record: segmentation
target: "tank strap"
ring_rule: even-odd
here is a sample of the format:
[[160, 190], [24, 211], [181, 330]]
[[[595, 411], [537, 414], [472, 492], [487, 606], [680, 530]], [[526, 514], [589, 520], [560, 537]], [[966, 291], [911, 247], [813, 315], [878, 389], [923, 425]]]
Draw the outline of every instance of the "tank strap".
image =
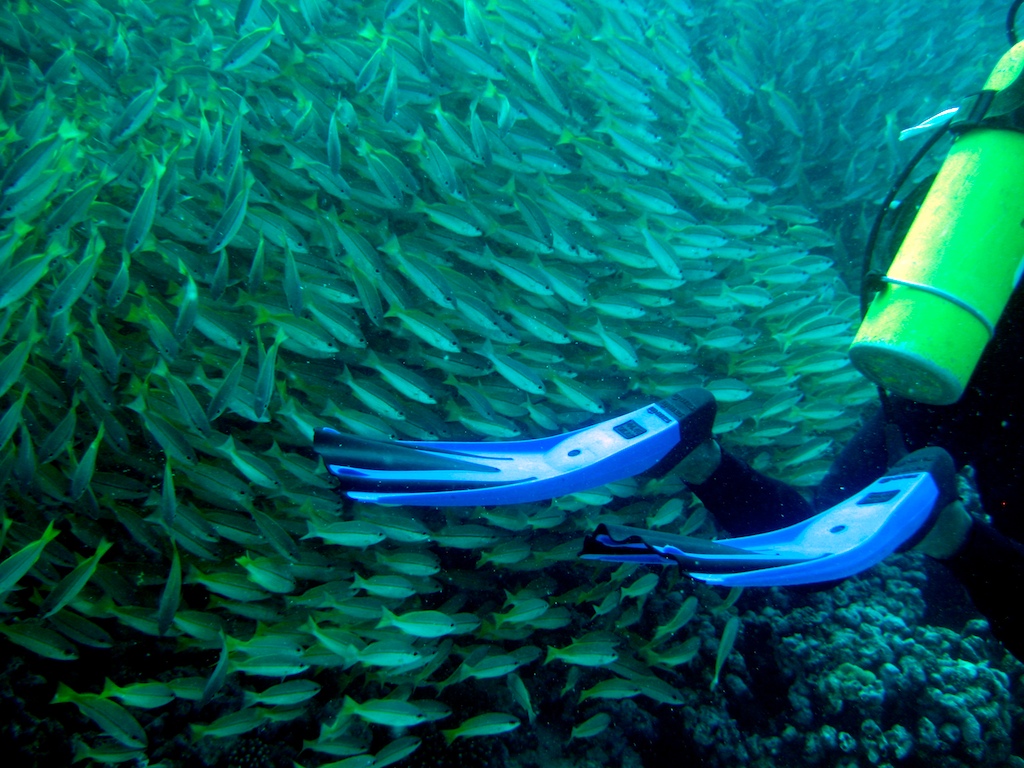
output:
[[1014, 81], [1001, 90], [982, 90], [966, 97], [949, 123], [949, 129], [953, 134], [958, 135], [979, 127], [1016, 131], [1024, 133], [1024, 70]]
[[945, 300], [964, 310], [973, 316], [985, 327], [990, 339], [994, 336], [995, 328], [991, 321], [978, 309], [952, 294], [932, 286], [910, 281], [884, 276], [881, 281], [888, 283], [914, 288], [929, 293]]
[[997, 92], [992, 90], [983, 90], [968, 96], [964, 99], [956, 113], [949, 122], [949, 129], [951, 133], [958, 135], [983, 125], [990, 107], [995, 97]]

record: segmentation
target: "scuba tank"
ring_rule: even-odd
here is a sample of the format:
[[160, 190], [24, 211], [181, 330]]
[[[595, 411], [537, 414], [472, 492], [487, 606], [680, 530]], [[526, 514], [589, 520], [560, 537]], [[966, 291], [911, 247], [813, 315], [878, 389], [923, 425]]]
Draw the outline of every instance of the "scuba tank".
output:
[[1024, 259], [1024, 118], [1024, 44], [1015, 44], [999, 61], [980, 92], [966, 100], [948, 126], [956, 138], [866, 314], [849, 352], [852, 363], [866, 376], [891, 393], [926, 404], [943, 405], [956, 402], [962, 394], [1021, 275]]

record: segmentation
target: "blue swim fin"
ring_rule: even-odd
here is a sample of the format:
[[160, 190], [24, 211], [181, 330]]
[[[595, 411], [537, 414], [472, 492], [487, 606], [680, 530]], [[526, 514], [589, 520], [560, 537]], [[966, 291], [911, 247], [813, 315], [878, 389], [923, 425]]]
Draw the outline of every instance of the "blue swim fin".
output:
[[956, 498], [955, 466], [947, 451], [932, 446], [905, 456], [881, 478], [848, 499], [811, 518], [779, 530], [737, 538], [709, 540], [626, 527], [602, 525], [585, 539], [581, 555], [583, 559], [653, 564], [677, 564], [692, 577], [713, 584], [725, 586], [788, 586], [836, 581], [867, 569], [891, 554], [912, 547], [927, 532], [939, 511]]
[[690, 387], [651, 405], [572, 432], [538, 439], [501, 442], [376, 441], [324, 428], [316, 429], [313, 443], [330, 473], [341, 481], [343, 491], [355, 500], [388, 504], [435, 506], [498, 505], [533, 502], [594, 487], [652, 470], [668, 470], [710, 436], [716, 412], [715, 398], [704, 389]]

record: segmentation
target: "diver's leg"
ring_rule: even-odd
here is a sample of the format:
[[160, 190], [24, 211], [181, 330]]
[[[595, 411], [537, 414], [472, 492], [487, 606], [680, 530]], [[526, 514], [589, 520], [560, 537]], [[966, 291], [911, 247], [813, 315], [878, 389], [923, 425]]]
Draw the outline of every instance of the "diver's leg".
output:
[[963, 544], [956, 553], [943, 561], [964, 585], [977, 608], [989, 621], [994, 635], [1019, 659], [1024, 659], [1024, 615], [1019, 602], [1011, 597], [1012, 591], [1024, 582], [1024, 546], [1000, 533], [991, 525], [975, 519]]
[[884, 422], [880, 409], [870, 417], [843, 450], [816, 491], [813, 506], [796, 490], [779, 481], [761, 474], [739, 459], [721, 450], [715, 440], [707, 440], [679, 464], [680, 475], [725, 529], [735, 536], [749, 535], [790, 525], [841, 502], [885, 473], [888, 466]]
[[888, 454], [883, 413], [879, 407], [865, 422], [843, 449], [816, 490], [814, 497], [814, 506], [817, 511], [823, 511], [841, 502], [882, 476], [891, 464]]
[[808, 501], [795, 489], [782, 482], [761, 474], [742, 461], [708, 441], [693, 452], [680, 466], [680, 475], [721, 525], [733, 536], [751, 535], [788, 526], [811, 516], [814, 512]]

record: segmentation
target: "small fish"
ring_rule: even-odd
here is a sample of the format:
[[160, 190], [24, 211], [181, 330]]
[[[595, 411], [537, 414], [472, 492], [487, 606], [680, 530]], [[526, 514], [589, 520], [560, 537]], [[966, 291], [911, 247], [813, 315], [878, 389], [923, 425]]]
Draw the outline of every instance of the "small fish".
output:
[[271, 43], [276, 35], [283, 34], [279, 16], [271, 26], [257, 29], [249, 33], [234, 43], [223, 55], [221, 69], [225, 71], [231, 71], [240, 69], [253, 62]]
[[457, 680], [476, 679], [491, 679], [506, 676], [522, 665], [522, 661], [513, 656], [503, 654], [487, 656], [482, 659], [467, 659], [456, 672]]
[[651, 256], [665, 275], [674, 279], [682, 279], [682, 272], [676, 256], [670, 245], [649, 231], [646, 226], [642, 226], [641, 231], [645, 244]]
[[406, 642], [399, 640], [382, 640], [371, 644], [358, 651], [358, 661], [368, 665], [388, 668], [399, 667], [405, 667], [425, 662], [424, 654], [418, 649]]
[[625, 339], [614, 331], [608, 330], [599, 320], [593, 329], [597, 334], [606, 350], [623, 367], [632, 369], [638, 367], [640, 363], [638, 355], [634, 347]]
[[422, 142], [426, 151], [419, 156], [419, 161], [425, 173], [444, 194], [462, 201], [466, 200], [466, 191], [464, 185], [451, 161], [440, 146], [432, 140], [428, 138]]
[[382, 359], [374, 350], [370, 350], [365, 362], [367, 366], [377, 370], [385, 381], [400, 393], [411, 399], [424, 404], [436, 404], [437, 400], [434, 393], [434, 387], [424, 378], [410, 369], [394, 361]]
[[680, 516], [685, 508], [685, 504], [683, 500], [679, 498], [672, 498], [661, 505], [653, 514], [646, 517], [645, 522], [647, 528], [655, 528], [664, 526], [672, 522]]
[[399, 575], [376, 575], [365, 579], [358, 573], [354, 575], [353, 588], [378, 597], [394, 599], [401, 599], [416, 594], [416, 588], [409, 580]]
[[428, 720], [427, 715], [415, 704], [405, 701], [389, 699], [372, 699], [361, 702], [357, 702], [349, 696], [345, 696], [341, 712], [342, 717], [356, 716], [368, 722], [397, 728], [415, 726]]
[[157, 76], [156, 81], [152, 87], [135, 97], [112, 124], [109, 133], [109, 140], [116, 145], [122, 143], [140, 129], [154, 111], [159, 100], [159, 96], [166, 84]]
[[428, 552], [421, 552], [397, 550], [390, 552], [378, 551], [374, 553], [377, 561], [395, 572], [419, 578], [426, 578], [439, 572], [440, 566], [437, 557]]
[[392, 63], [381, 102], [382, 106], [382, 116], [385, 123], [390, 123], [394, 118], [397, 112], [398, 106], [398, 95], [399, 91], [397, 79], [398, 70], [396, 66]]
[[40, 614], [41, 618], [47, 618], [55, 614], [75, 599], [93, 576], [103, 555], [114, 545], [110, 542], [102, 539], [92, 556], [84, 560], [68, 574], [49, 592], [40, 605]]
[[473, 148], [484, 166], [490, 167], [494, 161], [487, 130], [475, 107], [471, 110], [470, 121], [470, 135], [472, 140]]
[[[220, 634], [221, 644], [221, 650], [216, 664], [204, 684], [199, 702], [199, 708], [204, 707], [222, 689], [227, 677], [229, 655], [226, 636], [222, 630]], [[260, 592], [259, 600], [266, 593]]]
[[[512, 541], [504, 542], [497, 545], [492, 549], [483, 553], [477, 563], [478, 568], [490, 563], [502, 565], [508, 565], [524, 561], [533, 553], [528, 542], [517, 540]], [[522, 530], [526, 528], [525, 515], [521, 519]], [[501, 520], [500, 515], [490, 517], [490, 521]]]
[[264, 704], [270, 706], [291, 706], [302, 703], [316, 696], [321, 689], [320, 685], [310, 680], [298, 679], [274, 685], [260, 692], [244, 691], [245, 706]]
[[442, 731], [449, 745], [459, 737], [466, 738], [502, 734], [513, 730], [519, 727], [521, 721], [514, 716], [504, 713], [485, 713], [468, 719], [455, 728]]
[[819, 436], [805, 442], [805, 444], [789, 452], [780, 458], [778, 466], [786, 468], [794, 467], [814, 460], [827, 453], [834, 442], [832, 438]]
[[[173, 623], [180, 604], [182, 577], [180, 558], [178, 552], [177, 545], [172, 541], [172, 561], [167, 579], [162, 590], [157, 612], [159, 633], [165, 636]], [[169, 468], [170, 462], [165, 465]], [[172, 524], [168, 520], [168, 525]]]
[[226, 208], [220, 219], [214, 227], [207, 241], [207, 248], [210, 253], [216, 253], [225, 248], [234, 239], [246, 217], [247, 207], [251, 184], [246, 184], [242, 192], [237, 195]]
[[296, 584], [294, 576], [290, 572], [289, 565], [271, 558], [255, 558], [245, 555], [234, 559], [236, 562], [244, 568], [251, 580], [269, 592], [277, 594], [286, 594], [292, 592], [295, 588]]
[[428, 204], [416, 197], [411, 207], [412, 211], [425, 214], [431, 221], [454, 233], [468, 237], [481, 237], [484, 233], [484, 229], [476, 217], [461, 208], [445, 204]]
[[165, 684], [156, 682], [136, 683], [125, 686], [119, 686], [108, 678], [99, 696], [103, 698], [115, 698], [127, 706], [149, 709], [159, 708], [173, 701], [175, 697], [173, 690]]
[[385, 56], [385, 46], [383, 45], [373, 53], [360, 70], [357, 76], [355, 83], [356, 90], [359, 92], [365, 91], [374, 80], [375, 80]]
[[154, 159], [149, 179], [145, 185], [125, 230], [124, 241], [125, 248], [129, 253], [133, 254], [141, 248], [152, 227], [156, 212], [160, 182], [166, 170], [166, 166]]
[[450, 56], [457, 61], [467, 74], [473, 74], [481, 76], [493, 81], [503, 81], [507, 79], [498, 60], [474, 42], [456, 35], [447, 35], [441, 42]]
[[738, 633], [740, 621], [737, 616], [731, 616], [725, 625], [718, 648], [714, 672], [710, 687], [712, 690], [717, 686], [720, 674], [726, 659], [732, 650]]
[[738, 351], [748, 346], [744, 332], [740, 329], [730, 326], [722, 326], [714, 329], [703, 335], [694, 335], [701, 347], [722, 351]]
[[485, 526], [470, 524], [455, 524], [445, 526], [433, 533], [432, 537], [435, 542], [441, 546], [456, 549], [478, 549], [495, 544], [500, 538], [498, 532]]
[[460, 120], [445, 112], [439, 101], [428, 111], [436, 117], [437, 128], [451, 149], [459, 156], [475, 164], [481, 164], [482, 160], [477, 153], [470, 136]]
[[259, 13], [261, 9], [261, 0], [239, 0], [234, 16], [234, 25], [237, 33], [241, 33], [242, 29], [249, 25]]
[[686, 702], [675, 687], [652, 675], [639, 675], [633, 680], [641, 688], [641, 694], [650, 698], [659, 703], [663, 703], [672, 706], [682, 706]]
[[40, 538], [31, 542], [9, 556], [0, 563], [0, 601], [4, 598], [17, 584], [24, 575], [35, 565], [47, 544], [55, 539], [60, 533], [54, 528], [54, 522], [50, 521]]
[[402, 512], [385, 507], [378, 507], [365, 510], [360, 519], [378, 526], [385, 531], [387, 538], [395, 542], [412, 543], [418, 543], [429, 541], [431, 534], [429, 529], [418, 519]]
[[180, 414], [187, 425], [204, 435], [209, 435], [212, 430], [206, 414], [195, 395], [186, 383], [178, 377], [168, 373], [166, 379]]
[[514, 322], [530, 334], [542, 341], [554, 344], [570, 344], [572, 340], [567, 328], [554, 316], [545, 312], [526, 306], [517, 306], [512, 303], [501, 303], [501, 308], [512, 316]]
[[635, 697], [641, 693], [641, 688], [632, 681], [619, 678], [615, 678], [607, 680], [602, 680], [590, 688], [582, 692], [579, 699], [581, 703], [591, 698], [612, 699], [622, 699]]
[[350, 520], [319, 524], [315, 524], [312, 520], [307, 523], [309, 531], [302, 539], [319, 538], [327, 543], [342, 546], [365, 548], [382, 542], [386, 537], [384, 530], [378, 526], [358, 520]]
[[250, 707], [226, 715], [209, 724], [194, 723], [190, 726], [194, 741], [209, 737], [218, 738], [228, 738], [238, 736], [249, 732], [258, 727], [267, 720], [267, 710], [257, 707]]
[[[197, 457], [186, 436], [178, 429], [161, 416], [151, 411], [141, 410], [140, 415], [144, 425], [153, 438], [167, 455], [184, 465], [193, 466], [197, 464]], [[145, 409], [144, 404], [141, 408]]]
[[566, 663], [575, 665], [596, 667], [609, 665], [618, 659], [618, 654], [611, 642], [603, 641], [576, 641], [564, 648], [549, 647], [544, 664], [549, 663], [554, 660], [560, 660]]
[[6, 636], [8, 640], [29, 650], [45, 658], [61, 661], [74, 661], [80, 657], [76, 646], [60, 634], [40, 624], [34, 620], [26, 620], [19, 622], [0, 626], [0, 634]]
[[395, 248], [394, 256], [401, 270], [418, 289], [432, 302], [446, 309], [455, 309], [456, 305], [453, 290], [444, 276], [436, 267], [424, 260], [410, 254], [404, 254]]
[[141, 761], [145, 759], [145, 751], [139, 748], [127, 747], [123, 745], [111, 742], [106, 742], [96, 745], [90, 745], [78, 739], [75, 744], [75, 751], [73, 757], [75, 763], [85, 760], [91, 760], [97, 764], [115, 764], [133, 761]]
[[54, 133], [35, 143], [13, 160], [0, 181], [0, 190], [4, 196], [13, 195], [34, 185], [49, 166], [62, 147], [63, 142], [58, 134]]
[[528, 366], [508, 356], [496, 352], [490, 340], [487, 340], [479, 352], [494, 364], [496, 372], [515, 386], [530, 394], [541, 395], [546, 394], [546, 387], [540, 377]]
[[69, 497], [77, 502], [88, 488], [93, 475], [100, 444], [104, 436], [104, 426], [101, 422], [96, 435], [73, 470], [69, 487]]
[[[26, 387], [19, 398], [9, 407], [0, 420], [0, 449], [4, 449], [20, 425], [24, 406], [30, 392], [30, 388]], [[68, 414], [72, 420], [72, 427], [69, 433], [65, 428], [63, 435], [57, 435], [60, 440], [60, 450], [62, 451], [65, 444], [70, 438], [73, 433], [74, 416], [73, 408]]]
[[602, 733], [607, 729], [611, 722], [611, 716], [602, 712], [573, 727], [569, 740], [576, 739], [591, 738]]
[[553, 296], [555, 292], [550, 280], [543, 270], [524, 262], [509, 258], [493, 258], [489, 266], [515, 285], [530, 293], [540, 296]]
[[287, 333], [279, 327], [274, 341], [266, 351], [261, 344], [258, 344], [259, 359], [257, 369], [257, 374], [253, 394], [253, 411], [257, 419], [261, 419], [267, 410], [273, 391], [277, 355], [279, 347], [287, 338]]
[[121, 706], [97, 694], [77, 693], [61, 682], [51, 703], [74, 703], [83, 715], [92, 720], [105, 733], [127, 747], [139, 749], [146, 747], [148, 743], [145, 731], [135, 718]]
[[648, 648], [642, 649], [641, 654], [649, 664], [670, 668], [689, 663], [697, 656], [700, 648], [700, 638], [695, 636], [690, 638], [678, 645], [659, 651]]
[[480, 9], [473, 0], [463, 0], [463, 21], [467, 38], [487, 53], [491, 48], [491, 41]]
[[[400, 761], [417, 750], [422, 742], [418, 737], [404, 736], [393, 741], [383, 747], [373, 757], [373, 768], [382, 768]], [[359, 768], [357, 765], [351, 768]]]
[[527, 714], [528, 720], [531, 724], [536, 716], [531, 702], [529, 693], [524, 684], [520, 676], [515, 673], [511, 673], [507, 678], [507, 683], [514, 699], [524, 710]]
[[386, 418], [401, 421], [406, 419], [405, 410], [401, 403], [388, 392], [370, 382], [357, 379], [353, 376], [347, 366], [343, 366], [341, 380], [350, 387], [355, 397], [376, 413]]
[[392, 626], [411, 636], [426, 638], [434, 638], [452, 634], [456, 628], [456, 624], [450, 616], [439, 611], [433, 610], [414, 611], [399, 615], [394, 614], [385, 607], [381, 607], [382, 617], [377, 625], [378, 629]]
[[126, 296], [129, 288], [129, 278], [130, 256], [127, 252], [123, 252], [121, 263], [111, 282], [106, 295], [106, 306], [113, 309], [119, 306]]
[[456, 353], [461, 352], [461, 346], [457, 337], [443, 322], [418, 310], [408, 310], [391, 307], [384, 317], [397, 317], [405, 328], [431, 346], [442, 351]]
[[27, 293], [33, 289], [46, 272], [52, 259], [59, 255], [53, 248], [48, 248], [46, 252], [36, 254], [25, 258], [9, 269], [0, 278], [0, 309], [4, 309], [23, 298]]
[[659, 577], [657, 573], [648, 573], [638, 579], [628, 586], [624, 586], [620, 589], [622, 597], [641, 597], [648, 594], [658, 585]]
[[510, 610], [503, 614], [494, 614], [494, 619], [497, 627], [501, 628], [504, 624], [515, 624], [528, 623], [540, 617], [549, 610], [550, 606], [546, 599], [532, 598], [518, 603]]
[[605, 408], [602, 400], [597, 394], [584, 385], [567, 375], [556, 373], [550, 378], [555, 384], [560, 393], [574, 405], [588, 412], [595, 414], [605, 414]]
[[654, 640], [656, 641], [660, 638], [674, 634], [695, 616], [698, 606], [698, 602], [696, 597], [691, 595], [685, 599], [671, 620], [659, 626], [655, 633]]
[[248, 349], [247, 345], [243, 345], [238, 359], [215, 390], [207, 409], [206, 414], [209, 421], [213, 422], [227, 409], [233, 399], [243, 371]]

